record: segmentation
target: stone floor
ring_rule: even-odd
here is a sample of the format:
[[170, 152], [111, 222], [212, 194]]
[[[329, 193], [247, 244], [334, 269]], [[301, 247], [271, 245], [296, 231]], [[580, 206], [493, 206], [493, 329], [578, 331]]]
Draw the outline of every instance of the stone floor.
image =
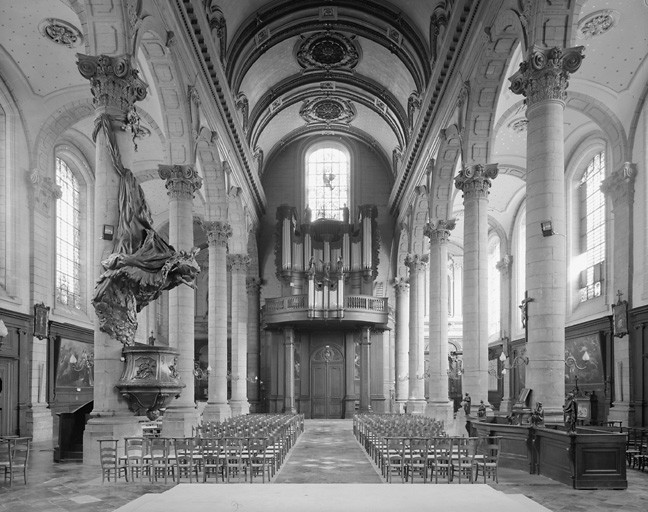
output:
[[[53, 463], [51, 447], [36, 445], [32, 453], [27, 485], [16, 483], [11, 487], [0, 479], [0, 512], [47, 511], [111, 512], [146, 494], [166, 492], [177, 484], [126, 483], [122, 480], [118, 483], [101, 483], [100, 468], [88, 464], [74, 463]], [[304, 483], [337, 483], [366, 484], [383, 482], [373, 463], [352, 437], [352, 424], [350, 420], [306, 420], [306, 429], [273, 482], [277, 484]], [[628, 468], [628, 490], [579, 491], [544, 477], [523, 472], [500, 468], [499, 484], [489, 483], [491, 488], [509, 495], [522, 495], [553, 511], [594, 512], [618, 510], [625, 512], [645, 512], [648, 508], [648, 472], [643, 473]], [[389, 484], [393, 492], [400, 496], [403, 504], [407, 503], [406, 487], [412, 484]], [[431, 488], [446, 486], [470, 493], [470, 484], [428, 484]], [[475, 510], [482, 510], [475, 488]], [[219, 485], [211, 483], [199, 486]]]

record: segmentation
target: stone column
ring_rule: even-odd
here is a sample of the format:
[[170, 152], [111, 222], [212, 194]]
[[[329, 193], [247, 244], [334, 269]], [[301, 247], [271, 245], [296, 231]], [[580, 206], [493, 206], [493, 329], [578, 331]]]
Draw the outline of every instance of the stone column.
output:
[[296, 414], [295, 399], [294, 357], [295, 337], [294, 327], [286, 327], [284, 330], [284, 353], [285, 369], [284, 376], [285, 380], [284, 399], [284, 406], [282, 412], [290, 414]]
[[409, 299], [410, 289], [409, 285], [405, 280], [401, 278], [394, 284], [396, 295], [396, 316], [395, 329], [396, 333], [395, 348], [395, 399], [397, 412], [403, 413], [409, 394], [409, 386], [408, 382], [409, 362], [408, 354], [409, 348], [409, 324], [410, 306]]
[[[637, 172], [635, 164], [627, 162], [620, 169], [610, 174], [602, 183], [601, 190], [612, 200], [613, 222], [612, 231], [613, 235], [612, 250], [612, 272], [615, 289], [628, 297], [628, 310], [631, 310], [632, 292], [632, 281], [631, 264], [633, 256], [633, 238], [634, 234], [633, 219], [634, 185]], [[608, 372], [616, 372], [614, 376], [614, 400], [609, 411], [608, 420], [621, 420], [624, 425], [635, 425], [635, 398], [632, 391], [630, 376], [631, 358], [630, 334], [626, 334], [621, 337], [616, 337], [613, 341], [614, 358], [615, 368], [608, 368]]]
[[[55, 270], [50, 262], [51, 255], [55, 245], [55, 241], [52, 235], [53, 215], [56, 209], [56, 201], [61, 198], [63, 192], [52, 177], [44, 175], [37, 167], [29, 176], [32, 186], [30, 198], [31, 226], [31, 247], [30, 255], [31, 279], [31, 304], [51, 304], [52, 297], [49, 285], [55, 281]], [[22, 375], [29, 374], [28, 385], [19, 384], [18, 403], [20, 430], [21, 435], [32, 437], [33, 442], [52, 440], [53, 419], [47, 403], [46, 386], [48, 351], [48, 339], [30, 336], [25, 347], [20, 347], [20, 370]], [[18, 342], [22, 343], [25, 337], [21, 335]]]
[[249, 413], [249, 403], [247, 399], [247, 320], [248, 312], [246, 278], [250, 260], [247, 254], [229, 254], [228, 259], [228, 269], [231, 275], [231, 348], [231, 392], [230, 405], [233, 417]]
[[481, 165], [477, 164], [463, 168], [455, 179], [455, 186], [463, 192], [464, 204], [464, 261], [463, 284], [463, 393], [468, 392], [472, 399], [473, 407], [479, 406], [481, 400], [488, 405], [488, 228], [488, 196], [492, 181], [498, 174], [497, 164]]
[[[502, 349], [508, 356], [510, 351], [509, 347], [511, 328], [511, 265], [514, 257], [507, 254], [495, 265], [500, 274], [500, 305], [502, 344]], [[511, 394], [513, 384], [513, 380], [515, 373], [512, 371], [508, 371], [503, 377], [503, 392], [502, 401], [500, 405], [500, 412], [510, 412], [514, 401]], [[508, 361], [513, 361], [510, 357]]]
[[425, 233], [430, 239], [430, 274], [429, 289], [430, 293], [429, 328], [429, 396], [425, 414], [443, 422], [447, 430], [453, 419], [453, 403], [449, 400], [448, 377], [448, 253], [447, 244], [450, 232], [455, 226], [455, 219], [451, 220], [439, 220], [434, 224], [427, 224]]
[[[133, 66], [129, 54], [112, 57], [106, 55], [90, 56], [78, 54], [78, 69], [83, 77], [90, 80], [97, 128], [95, 140], [94, 241], [94, 281], [104, 272], [101, 264], [114, 250], [114, 242], [99, 238], [104, 225], [110, 225], [117, 229], [119, 218], [119, 174], [114, 166], [109, 136], [100, 124], [102, 119], [112, 133], [114, 144], [113, 150], [124, 168], [131, 167], [134, 148], [131, 133], [123, 129], [127, 124], [127, 113], [132, 110], [135, 102], [145, 99], [147, 85], [139, 79], [138, 72]], [[127, 404], [114, 389], [123, 369], [121, 358], [122, 344], [100, 330], [99, 318], [95, 317], [94, 336], [94, 409], [84, 431], [84, 462], [98, 463], [98, 444], [96, 440], [102, 438], [120, 438], [130, 435], [142, 435], [136, 416], [128, 411]]]
[[360, 387], [359, 412], [364, 413], [372, 411], [370, 394], [371, 388], [371, 355], [370, 351], [371, 347], [371, 329], [368, 327], [362, 327], [361, 331], [360, 352]]
[[231, 412], [227, 397], [227, 318], [228, 314], [226, 256], [228, 239], [232, 236], [232, 228], [226, 221], [204, 222], [203, 227], [207, 234], [209, 251], [208, 303], [208, 364], [211, 369], [208, 379], [208, 401], [203, 412], [203, 420], [220, 422], [230, 417]]
[[[195, 291], [187, 286], [179, 286], [169, 291], [169, 345], [178, 348], [180, 352], [177, 368], [181, 380], [186, 386], [179, 397], [168, 406], [163, 418], [163, 434], [167, 437], [192, 436], [192, 426], [196, 426], [199, 421], [194, 395], [194, 378], [193, 374], [195, 353], [194, 342]], [[169, 242], [176, 250], [189, 252], [193, 247], [193, 203], [194, 193], [203, 185], [194, 165], [159, 165], [159, 175], [166, 183], [167, 194], [169, 198]]]
[[416, 255], [408, 255], [405, 262], [409, 269], [410, 299], [409, 364], [409, 392], [407, 404], [407, 412], [413, 414], [423, 414], [426, 408], [425, 391], [425, 360], [424, 325], [425, 291], [425, 271], [428, 260], [426, 256], [422, 256]]
[[344, 401], [344, 417], [348, 419], [353, 417], [355, 410], [356, 400], [358, 400], [358, 396], [356, 393], [355, 383], [356, 379], [356, 338], [358, 334], [354, 332], [347, 332], [345, 335], [345, 356], [346, 362], [345, 369], [346, 385]]
[[[547, 422], [553, 419], [562, 421], [562, 406], [564, 402], [564, 361], [566, 298], [566, 229], [564, 160], [564, 107], [569, 75], [579, 69], [582, 59], [583, 46], [563, 50], [559, 48], [544, 48], [534, 45], [529, 51], [527, 60], [522, 63], [518, 72], [510, 78], [512, 92], [526, 96], [528, 123], [527, 127], [526, 232], [526, 286], [531, 303], [528, 310], [527, 351], [529, 362], [526, 372], [526, 387], [531, 389], [530, 404], [542, 401]], [[544, 221], [552, 221], [554, 235], [544, 237], [539, 224]]]
[[260, 294], [261, 280], [257, 277], [247, 277], [246, 282], [248, 311], [247, 320], [247, 374], [250, 379], [247, 385], [247, 396], [250, 406], [250, 412], [261, 412], [259, 408], [260, 362], [260, 338], [259, 325], [260, 303]]

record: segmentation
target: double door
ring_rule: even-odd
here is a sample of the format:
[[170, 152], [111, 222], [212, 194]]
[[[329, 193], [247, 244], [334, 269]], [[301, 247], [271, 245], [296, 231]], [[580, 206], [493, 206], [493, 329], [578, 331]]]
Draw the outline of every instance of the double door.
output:
[[332, 345], [327, 345], [315, 351], [311, 358], [311, 418], [342, 418], [343, 414], [344, 384], [344, 357], [338, 346]]

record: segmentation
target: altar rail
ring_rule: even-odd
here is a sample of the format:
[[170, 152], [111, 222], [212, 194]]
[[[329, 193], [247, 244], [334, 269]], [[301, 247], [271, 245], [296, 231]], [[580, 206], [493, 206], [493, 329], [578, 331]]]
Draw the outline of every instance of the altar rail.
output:
[[336, 319], [342, 321], [373, 324], [386, 324], [388, 313], [388, 298], [360, 295], [354, 295], [346, 296], [340, 308], [337, 304], [331, 304], [326, 308], [317, 303], [309, 305], [307, 294], [264, 299], [265, 307], [264, 319], [267, 324], [290, 323], [308, 320], [322, 320]]

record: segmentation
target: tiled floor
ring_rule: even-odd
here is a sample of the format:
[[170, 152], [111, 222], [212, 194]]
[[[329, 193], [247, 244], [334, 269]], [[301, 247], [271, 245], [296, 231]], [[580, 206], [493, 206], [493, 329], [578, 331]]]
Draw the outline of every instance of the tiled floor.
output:
[[[51, 448], [36, 445], [32, 454], [27, 485], [16, 483], [11, 488], [0, 479], [0, 512], [46, 511], [51, 512], [65, 511], [110, 512], [147, 493], [159, 493], [171, 489], [175, 484], [155, 483], [101, 483], [100, 468], [88, 464], [70, 463], [53, 464]], [[372, 463], [353, 438], [351, 421], [306, 420], [306, 431], [300, 438], [274, 482], [279, 483], [333, 483], [341, 481], [348, 483], [363, 483], [380, 482], [381, 478]], [[555, 512], [602, 511], [644, 512], [648, 509], [648, 472], [643, 473], [628, 468], [628, 490], [579, 491], [544, 477], [501, 468], [498, 483], [488, 485], [507, 494], [524, 495]], [[393, 484], [405, 491], [408, 484]], [[461, 488], [470, 493], [470, 485], [462, 484]], [[481, 510], [476, 502], [474, 510]]]

